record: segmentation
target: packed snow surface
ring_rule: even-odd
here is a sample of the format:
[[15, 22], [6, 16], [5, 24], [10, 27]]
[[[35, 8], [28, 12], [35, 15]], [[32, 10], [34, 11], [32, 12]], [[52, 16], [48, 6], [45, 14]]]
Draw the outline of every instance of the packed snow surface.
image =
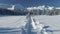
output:
[[[26, 16], [0, 16], [0, 27], [7, 28], [5, 27], [10, 28], [18, 28], [24, 26], [25, 26], [25, 25], [27, 22]], [[47, 15], [33, 15], [35, 16], [31, 16], [37, 21], [39, 21], [39, 22], [49, 26], [51, 27], [48, 29], [55, 30], [60, 30], [60, 15], [49, 16]], [[55, 33], [57, 33], [56, 31]]]

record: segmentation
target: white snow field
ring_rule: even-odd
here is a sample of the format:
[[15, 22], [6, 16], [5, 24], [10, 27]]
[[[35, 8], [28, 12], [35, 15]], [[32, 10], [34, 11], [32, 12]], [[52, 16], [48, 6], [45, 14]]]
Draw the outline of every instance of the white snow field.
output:
[[[35, 18], [38, 22], [39, 20], [41, 24], [42, 23], [49, 26], [51, 27], [47, 29], [54, 30], [60, 30], [60, 15], [51, 16], [43, 15], [38, 16], [40, 15], [32, 17]], [[60, 31], [55, 31], [52, 33], [56, 34], [60, 34]]]
[[[18, 28], [24, 26], [25, 26], [26, 22], [27, 21], [26, 16], [0, 16], [0, 27], [1, 27], [5, 28], [3, 27], [7, 28], [5, 27], [10, 28]], [[37, 15], [33, 16], [33, 18], [41, 23], [45, 24], [49, 26], [51, 27], [48, 29], [55, 30], [60, 30], [60, 15], [51, 16], [43, 15]], [[60, 31], [56, 32], [53, 33], [55, 34], [60, 34]]]
[[0, 19], [0, 27], [4, 28], [8, 27], [6, 28], [18, 28], [22, 26], [23, 25], [25, 25], [25, 22], [24, 21], [26, 20], [25, 16], [1, 16]]

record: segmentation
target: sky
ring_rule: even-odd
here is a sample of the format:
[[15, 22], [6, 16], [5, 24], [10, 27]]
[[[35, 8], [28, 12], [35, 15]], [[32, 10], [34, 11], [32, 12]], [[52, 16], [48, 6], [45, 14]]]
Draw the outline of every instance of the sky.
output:
[[24, 7], [30, 7], [43, 5], [49, 6], [60, 7], [60, 0], [0, 0], [0, 4], [16, 4], [14, 5], [19, 4]]

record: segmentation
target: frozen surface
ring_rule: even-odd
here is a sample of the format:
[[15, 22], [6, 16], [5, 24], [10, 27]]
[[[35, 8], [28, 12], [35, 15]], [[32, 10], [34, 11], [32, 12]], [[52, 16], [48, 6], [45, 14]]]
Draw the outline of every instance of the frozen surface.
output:
[[5, 28], [3, 27], [11, 28], [18, 28], [22, 26], [23, 25], [25, 25], [25, 22], [24, 21], [26, 20], [25, 16], [1, 16], [0, 19], [0, 27], [1, 27]]
[[[38, 16], [40, 15], [32, 17], [34, 18], [38, 21], [41, 21], [39, 22], [47, 25], [51, 27], [48, 29], [53, 30], [60, 30], [60, 15], [52, 16], [47, 16], [45, 15], [41, 16], [43, 15]], [[52, 32], [55, 34], [60, 34], [60, 31], [55, 31], [57, 32]]]
[[[4, 27], [13, 28], [17, 28], [21, 27], [25, 25], [27, 20], [26, 21], [26, 16], [0, 16], [0, 27]], [[41, 21], [39, 22], [47, 25], [51, 27], [49, 28], [52, 30], [60, 30], [60, 15], [53, 16], [41, 15], [39, 15], [35, 16], [37, 15], [33, 16], [34, 19], [38, 21]], [[56, 32], [53, 34], [60, 34], [60, 32]]]
[[39, 16], [34, 16], [34, 17], [37, 21], [41, 21], [40, 22], [48, 25], [53, 29], [58, 29], [59, 31], [60, 27], [60, 15], [54, 16], [44, 16], [46, 15], [42, 16], [43, 15]]

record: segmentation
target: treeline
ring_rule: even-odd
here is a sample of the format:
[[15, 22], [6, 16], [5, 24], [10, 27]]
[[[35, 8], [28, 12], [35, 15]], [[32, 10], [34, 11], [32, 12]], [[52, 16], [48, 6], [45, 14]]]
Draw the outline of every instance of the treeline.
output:
[[28, 11], [26, 11], [31, 13], [29, 14], [38, 15], [60, 15], [60, 9], [54, 9], [52, 10], [34, 10]]
[[26, 15], [27, 12], [25, 12], [21, 10], [17, 11], [19, 10], [9, 10], [0, 8], [0, 15]]
[[33, 15], [60, 15], [60, 9], [48, 10], [33, 10], [29, 11], [25, 9], [26, 10], [9, 10], [0, 8], [0, 15], [25, 15], [29, 13]]

